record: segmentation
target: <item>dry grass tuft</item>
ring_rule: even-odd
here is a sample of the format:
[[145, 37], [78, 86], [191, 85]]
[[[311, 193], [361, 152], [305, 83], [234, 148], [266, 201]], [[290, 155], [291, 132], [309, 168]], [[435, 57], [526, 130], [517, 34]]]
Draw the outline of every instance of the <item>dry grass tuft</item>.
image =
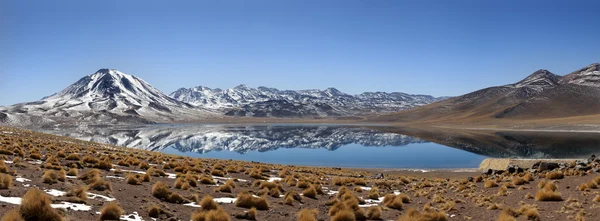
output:
[[331, 221], [356, 221], [356, 217], [355, 216], [354, 211], [353, 211], [349, 209], [345, 209], [338, 212], [333, 216], [332, 215]]
[[84, 186], [74, 186], [76, 187], [72, 187], [66, 194], [67, 197], [70, 197], [69, 201], [71, 202], [78, 203], [86, 203], [84, 202], [88, 199], [87, 196], [87, 188]]
[[102, 208], [99, 220], [119, 220], [121, 216], [121, 215], [125, 214], [123, 208], [122, 210], [119, 204], [113, 201], [107, 204]]
[[205, 210], [206, 211], [210, 210], [214, 210], [218, 209], [219, 206], [218, 205], [214, 200], [212, 196], [208, 195], [204, 197], [203, 197], [199, 204], [201, 206], [201, 210]]
[[64, 171], [64, 170], [57, 171], [55, 170], [48, 170], [44, 172], [42, 178], [43, 183], [52, 184], [60, 182], [58, 181], [64, 182], [66, 179], [66, 175]]
[[0, 189], [9, 189], [12, 185], [12, 176], [11, 176], [7, 174], [0, 173]]
[[497, 185], [496, 181], [492, 180], [489, 180], [485, 182], [484, 185], [485, 188], [489, 188], [498, 187], [498, 183]]
[[555, 171], [547, 173], [545, 177], [547, 178], [545, 179], [552, 179], [550, 180], [558, 179], [562, 179], [564, 178], [564, 174], [560, 171]]
[[21, 204], [18, 209], [21, 216], [22, 217], [26, 218], [26, 220], [34, 220], [57, 221], [62, 221], [63, 217], [54, 209], [50, 207], [52, 201], [50, 196], [49, 196], [42, 191], [36, 188], [33, 188], [28, 191], [25, 194], [22, 198]]
[[381, 218], [382, 208], [379, 206], [372, 206], [368, 208], [366, 213], [366, 217], [371, 220], [380, 220]]
[[304, 189], [303, 194], [303, 196], [314, 199], [316, 199], [317, 193], [317, 191], [314, 185], [310, 185], [308, 188]]
[[254, 207], [259, 210], [267, 210], [269, 209], [269, 205], [267, 201], [265, 196], [259, 198], [253, 197], [250, 193], [246, 192], [243, 192], [239, 194], [235, 203], [236, 206], [239, 207], [246, 208], [250, 208]]
[[535, 199], [537, 201], [561, 201], [563, 200], [560, 194], [557, 190], [559, 188], [553, 183], [549, 182], [543, 181], [541, 181], [537, 186], [541, 188], [536, 192]]
[[136, 176], [132, 174], [128, 174], [126, 178], [126, 183], [132, 185], [140, 185], [141, 183], [141, 182]]
[[18, 210], [16, 209], [12, 209], [14, 210], [11, 210], [7, 213], [3, 215], [0, 219], [2, 221], [25, 221], [21, 216]]
[[318, 213], [318, 210], [316, 209], [303, 209], [297, 214], [298, 218], [297, 221], [318, 221], [317, 217]]
[[439, 212], [431, 210], [427, 210], [422, 212], [420, 212], [413, 208], [409, 208], [399, 219], [398, 221], [446, 221], [448, 220], [447, 215], [443, 212]]

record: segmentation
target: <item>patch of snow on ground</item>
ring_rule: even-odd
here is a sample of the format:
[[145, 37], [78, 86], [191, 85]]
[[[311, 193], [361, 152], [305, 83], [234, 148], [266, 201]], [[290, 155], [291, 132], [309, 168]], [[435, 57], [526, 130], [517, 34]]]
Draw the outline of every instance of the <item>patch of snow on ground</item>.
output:
[[50, 190], [43, 190], [48, 194], [54, 196], [62, 196], [66, 195], [66, 192], [58, 190], [52, 189], [48, 189]]
[[71, 179], [77, 179], [77, 176], [66, 176], [66, 178]]
[[369, 187], [359, 187], [362, 188], [364, 190], [369, 191], [373, 188]]
[[122, 215], [120, 218], [120, 220], [135, 221], [143, 221], [142, 217], [137, 213], [139, 212], [133, 212], [132, 214], [126, 215]]
[[[237, 178], [226, 177], [212, 176], [213, 179], [226, 180], [235, 179]], [[236, 179], [240, 182], [247, 182], [247, 180], [241, 179]]]
[[366, 204], [362, 205], [360, 205], [358, 206], [364, 208], [373, 206], [377, 206], [380, 204]]
[[40, 165], [44, 162], [43, 161], [37, 160], [35, 161], [28, 161], [28, 163], [32, 164], [36, 164]]
[[199, 208], [202, 207], [194, 202], [192, 202], [190, 203], [184, 204], [184, 206], [186, 206]]
[[119, 179], [125, 179], [125, 178], [117, 176], [106, 176], [106, 178]]
[[329, 195], [335, 195], [339, 192], [338, 191], [334, 191], [330, 190], [326, 193]]
[[87, 192], [88, 198], [92, 199], [101, 198], [105, 201], [114, 201], [117, 199], [113, 198], [106, 196], [102, 195], [89, 192]]
[[28, 182], [32, 180], [21, 177], [17, 177], [14, 179], [18, 182]]
[[0, 202], [4, 202], [6, 203], [18, 205], [21, 204], [21, 197], [5, 197], [0, 195]]
[[213, 200], [217, 203], [223, 204], [234, 203], [237, 199], [235, 198], [224, 197], [220, 198], [214, 198]]
[[[91, 206], [85, 205], [86, 204], [81, 204], [65, 202], [61, 202], [60, 204], [51, 204], [52, 209], [53, 208], [61, 208], [79, 211], [87, 211], [91, 210]], [[20, 205], [23, 198], [19, 197], [6, 197], [0, 196], [0, 202], [3, 202], [16, 205]]]
[[370, 199], [364, 199], [365, 203], [370, 204], [378, 204], [382, 202], [384, 198], [385, 197], [380, 197], [376, 200]]
[[13, 164], [15, 162], [11, 161], [4, 160], [5, 163], [9, 164]]
[[51, 207], [54, 208], [60, 208], [73, 210], [78, 211], [87, 211], [91, 210], [91, 206], [90, 206], [83, 204], [66, 202], [62, 202], [59, 204], [51, 204]]
[[279, 181], [283, 179], [279, 177], [270, 177], [268, 180], [268, 182], [270, 182]]

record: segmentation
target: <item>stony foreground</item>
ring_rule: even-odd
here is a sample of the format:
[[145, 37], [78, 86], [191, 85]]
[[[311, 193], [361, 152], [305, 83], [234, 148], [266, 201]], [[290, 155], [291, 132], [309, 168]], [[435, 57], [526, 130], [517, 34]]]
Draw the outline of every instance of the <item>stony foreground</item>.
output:
[[560, 164], [536, 165], [535, 169], [510, 167], [506, 171], [490, 170], [484, 174], [476, 173], [457, 174], [440, 172], [421, 174], [397, 172], [380, 175], [380, 171], [274, 165], [251, 162], [190, 158], [87, 142], [11, 128], [0, 128], [0, 181], [0, 213], [3, 221], [14, 220], [209, 220], [334, 220], [338, 221], [355, 220], [595, 220], [600, 214], [600, 199], [598, 191], [600, 176], [596, 172], [600, 167], [597, 159], [591, 158], [583, 161]]

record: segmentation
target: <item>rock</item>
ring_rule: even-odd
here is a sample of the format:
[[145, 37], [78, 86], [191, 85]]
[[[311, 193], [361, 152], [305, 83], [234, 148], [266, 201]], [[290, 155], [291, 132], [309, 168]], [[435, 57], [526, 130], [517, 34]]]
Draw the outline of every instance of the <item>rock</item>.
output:
[[509, 164], [506, 170], [507, 171], [512, 174], [513, 173], [519, 173], [524, 171], [523, 169], [518, 166], [513, 164]]
[[472, 177], [468, 177], [468, 182], [473, 182], [474, 180], [474, 178]]
[[377, 173], [374, 177], [373, 175], [373, 179], [384, 179], [384, 174], [382, 173], [378, 174]]
[[583, 171], [586, 171], [591, 169], [592, 168], [586, 165], [579, 165], [579, 164], [575, 166], [575, 169]]
[[541, 172], [542, 171], [550, 171], [560, 167], [561, 166], [557, 163], [549, 162], [540, 162], [537, 168], [537, 170]]

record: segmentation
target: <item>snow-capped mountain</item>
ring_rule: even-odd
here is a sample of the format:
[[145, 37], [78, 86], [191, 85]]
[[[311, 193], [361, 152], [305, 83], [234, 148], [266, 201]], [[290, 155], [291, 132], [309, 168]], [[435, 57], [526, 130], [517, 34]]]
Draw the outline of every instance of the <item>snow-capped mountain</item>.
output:
[[175, 99], [201, 107], [208, 108], [224, 112], [226, 115], [264, 117], [314, 117], [337, 116], [349, 116], [379, 113], [392, 112], [408, 109], [438, 101], [444, 99], [426, 95], [414, 95], [396, 92], [392, 93], [378, 92], [368, 92], [357, 95], [350, 95], [333, 88], [328, 88], [324, 90], [280, 90], [273, 88], [264, 87], [252, 88], [245, 85], [240, 85], [226, 90], [216, 89], [200, 86], [192, 88], [181, 88], [169, 95]]
[[4, 115], [0, 121], [11, 124], [21, 125], [44, 124], [113, 124], [136, 123], [165, 122], [198, 118], [211, 114], [211, 112], [194, 107], [186, 103], [173, 99], [139, 78], [113, 69], [101, 69], [96, 72], [82, 78], [60, 92], [44, 98], [40, 101], [17, 104], [0, 110]]

